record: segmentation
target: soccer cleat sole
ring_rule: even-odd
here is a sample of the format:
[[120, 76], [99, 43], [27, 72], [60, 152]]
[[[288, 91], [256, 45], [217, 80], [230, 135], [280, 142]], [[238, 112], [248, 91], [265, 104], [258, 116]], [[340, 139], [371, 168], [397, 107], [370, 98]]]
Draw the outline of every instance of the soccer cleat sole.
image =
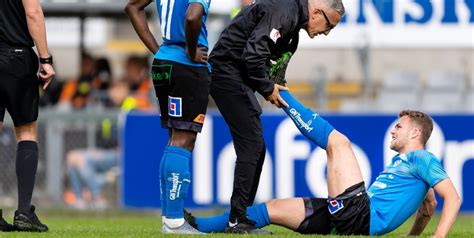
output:
[[24, 222], [20, 221], [15, 221], [13, 227], [14, 231], [34, 232], [44, 232], [49, 231], [47, 230], [49, 229], [36, 226], [29, 223]]

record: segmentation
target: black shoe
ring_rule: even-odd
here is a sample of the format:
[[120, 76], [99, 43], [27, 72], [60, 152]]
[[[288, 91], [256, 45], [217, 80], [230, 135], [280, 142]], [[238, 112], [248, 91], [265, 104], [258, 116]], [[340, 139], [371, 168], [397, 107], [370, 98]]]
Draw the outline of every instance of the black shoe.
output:
[[271, 232], [263, 229], [260, 229], [255, 226], [257, 222], [247, 219], [249, 218], [244, 218], [242, 219], [236, 219], [236, 224], [232, 226], [228, 225], [225, 229], [226, 234], [227, 233], [240, 234], [255, 234], [268, 235], [272, 234]]
[[185, 209], [183, 209], [184, 215], [184, 217], [185, 221], [189, 223], [193, 228], [198, 229], [197, 226], [196, 221], [195, 223], [195, 218], [190, 212]]
[[13, 230], [13, 226], [6, 221], [2, 216], [2, 211], [0, 208], [0, 232], [8, 232]]
[[19, 210], [15, 211], [15, 213], [13, 225], [15, 230], [18, 231], [41, 232], [45, 232], [48, 231], [48, 227], [45, 225], [41, 223], [41, 222], [35, 213], [35, 207], [32, 205], [29, 213], [21, 213]]

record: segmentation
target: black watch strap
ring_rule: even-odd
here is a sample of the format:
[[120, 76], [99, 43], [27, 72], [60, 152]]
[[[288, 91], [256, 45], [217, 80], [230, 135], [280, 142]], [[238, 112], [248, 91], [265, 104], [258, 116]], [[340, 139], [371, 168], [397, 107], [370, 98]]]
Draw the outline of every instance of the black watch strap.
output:
[[50, 56], [46, 58], [41, 58], [40, 56], [39, 60], [41, 64], [48, 64], [52, 65], [53, 63], [53, 58], [54, 57]]

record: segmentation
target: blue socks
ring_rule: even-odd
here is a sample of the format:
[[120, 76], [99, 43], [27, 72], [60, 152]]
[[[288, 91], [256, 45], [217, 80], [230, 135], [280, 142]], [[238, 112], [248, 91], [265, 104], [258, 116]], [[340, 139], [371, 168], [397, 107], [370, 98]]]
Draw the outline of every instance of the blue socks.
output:
[[183, 218], [184, 200], [186, 197], [190, 181], [190, 176], [189, 161], [191, 157], [191, 152], [183, 148], [174, 146], [166, 146], [160, 167], [160, 182], [162, 194], [162, 206], [163, 215], [172, 219]]
[[[202, 232], [208, 233], [213, 232], [224, 232], [229, 220], [230, 211], [226, 211], [225, 213], [213, 217], [203, 218], [196, 217], [195, 221], [197, 225], [197, 229]], [[261, 204], [255, 205], [247, 208], [247, 214], [249, 219], [257, 222], [256, 227], [261, 228], [270, 224], [270, 220], [265, 202]]]
[[330, 134], [334, 129], [329, 123], [316, 113], [310, 109], [306, 107], [299, 102], [291, 95], [289, 91], [285, 90], [279, 91], [281, 97], [287, 102], [289, 106], [288, 108], [282, 107], [284, 111], [288, 114], [302, 134], [321, 148], [325, 149], [327, 148], [328, 138]]
[[165, 191], [166, 184], [165, 173], [164, 174], [165, 168], [165, 162], [168, 151], [168, 146], [166, 146], [160, 164], [159, 172], [160, 188], [160, 196], [161, 206], [163, 215], [163, 217], [166, 209], [166, 196], [164, 195]]

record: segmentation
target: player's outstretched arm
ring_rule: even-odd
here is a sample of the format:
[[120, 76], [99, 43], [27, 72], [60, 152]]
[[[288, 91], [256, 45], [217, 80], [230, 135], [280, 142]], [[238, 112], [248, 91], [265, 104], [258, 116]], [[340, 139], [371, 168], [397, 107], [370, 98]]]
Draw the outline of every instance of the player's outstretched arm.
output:
[[427, 194], [423, 202], [419, 208], [416, 214], [414, 223], [409, 233], [407, 234], [410, 236], [417, 236], [421, 234], [429, 222], [436, 209], [437, 203], [433, 189], [430, 189]]
[[461, 205], [461, 200], [450, 179], [448, 178], [440, 182], [435, 185], [434, 189], [444, 201], [444, 204], [442, 210], [440, 221], [435, 232], [434, 237], [445, 237], [448, 233], [455, 220]]
[[145, 8], [151, 3], [151, 0], [129, 0], [129, 1], [125, 8], [125, 11], [129, 17], [134, 28], [136, 32], [142, 41], [149, 50], [154, 54], [159, 50], [159, 46], [150, 30], [148, 26], [147, 20], [145, 12]]

